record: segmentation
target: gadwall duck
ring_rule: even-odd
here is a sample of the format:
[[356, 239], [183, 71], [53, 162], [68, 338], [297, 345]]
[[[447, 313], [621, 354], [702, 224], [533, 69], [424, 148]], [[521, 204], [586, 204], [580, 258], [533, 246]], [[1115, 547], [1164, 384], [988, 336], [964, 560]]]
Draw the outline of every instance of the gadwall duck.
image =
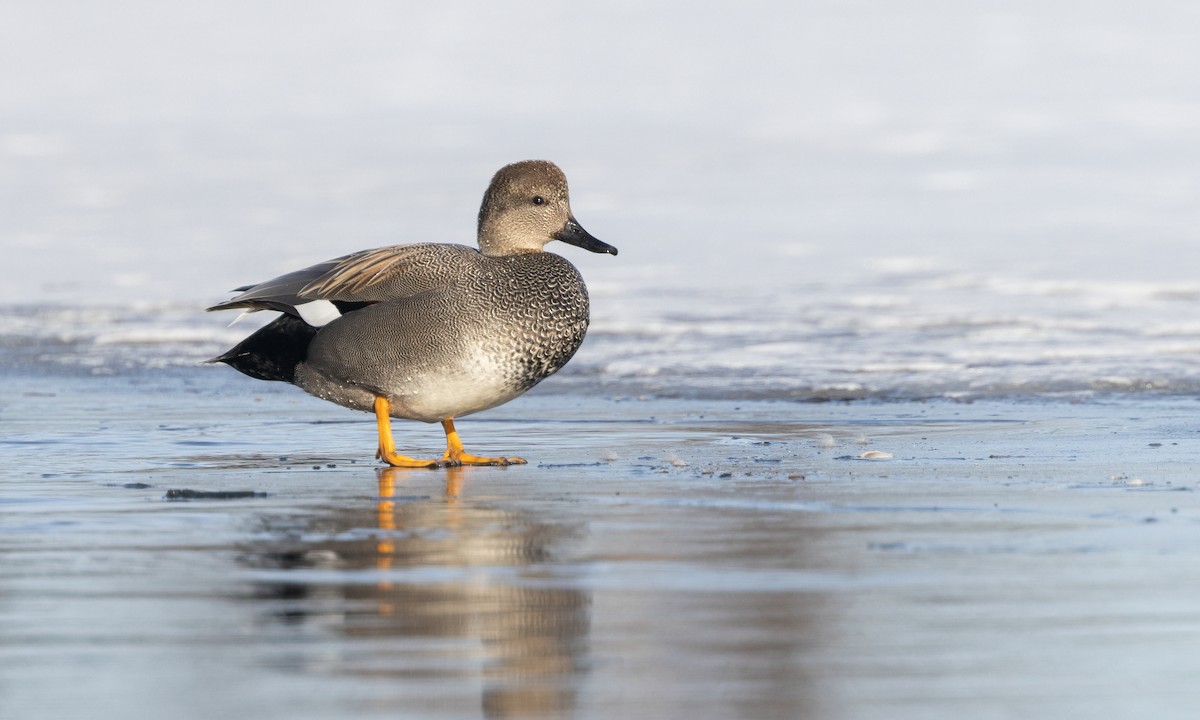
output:
[[[579, 271], [564, 258], [543, 250], [554, 239], [598, 253], [617, 254], [617, 249], [588, 234], [572, 216], [565, 174], [549, 161], [526, 161], [505, 166], [491, 179], [478, 216], [478, 250], [463, 245], [427, 243], [391, 246], [358, 252], [235, 290], [238, 295], [207, 310], [277, 310], [284, 314], [210, 362], [221, 362], [257, 379], [289, 382], [322, 399], [376, 415], [379, 440], [377, 457], [396, 467], [433, 467], [443, 465], [503, 465], [527, 462], [517, 457], [480, 457], [465, 452], [453, 419], [511, 401], [563, 367], [579, 348], [589, 323], [589, 295]], [[397, 453], [390, 427], [390, 417], [442, 423], [448, 447], [440, 459], [416, 459]]]

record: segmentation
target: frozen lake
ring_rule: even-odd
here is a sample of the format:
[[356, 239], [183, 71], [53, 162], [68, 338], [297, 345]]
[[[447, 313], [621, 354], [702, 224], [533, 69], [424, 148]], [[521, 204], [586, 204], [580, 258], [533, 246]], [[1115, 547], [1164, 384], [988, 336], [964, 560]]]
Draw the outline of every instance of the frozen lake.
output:
[[[7, 717], [817, 717], [1191, 717], [1195, 668], [1195, 399], [1200, 386], [1200, 59], [1192, 4], [944, 3], [873, 2], [699, 6], [682, 2], [578, 4], [204, 3], [7, 3], [0, 15], [0, 453], [0, 715]], [[225, 349], [253, 327], [200, 311], [235, 287], [362, 248], [412, 241], [472, 243], [479, 198], [496, 168], [524, 158], [550, 158], [566, 170], [579, 222], [622, 252], [616, 259], [553, 246], [578, 266], [592, 289], [593, 328], [575, 360], [527, 398], [462, 423], [464, 437], [533, 458], [531, 467], [377, 477], [369, 418], [198, 362]], [[266, 493], [265, 497], [167, 501], [177, 489]], [[405, 423], [402, 442], [433, 450], [438, 433]], [[838, 460], [878, 447], [890, 461]]]

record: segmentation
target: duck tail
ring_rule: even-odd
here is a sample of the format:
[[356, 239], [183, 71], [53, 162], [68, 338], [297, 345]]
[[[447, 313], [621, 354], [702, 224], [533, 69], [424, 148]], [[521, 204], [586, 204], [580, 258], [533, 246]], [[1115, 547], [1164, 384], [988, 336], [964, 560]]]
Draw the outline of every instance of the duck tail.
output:
[[318, 330], [295, 316], [284, 314], [251, 335], [230, 350], [205, 362], [212, 363], [224, 363], [243, 373], [256, 379], [294, 383], [296, 367], [307, 358], [308, 347]]

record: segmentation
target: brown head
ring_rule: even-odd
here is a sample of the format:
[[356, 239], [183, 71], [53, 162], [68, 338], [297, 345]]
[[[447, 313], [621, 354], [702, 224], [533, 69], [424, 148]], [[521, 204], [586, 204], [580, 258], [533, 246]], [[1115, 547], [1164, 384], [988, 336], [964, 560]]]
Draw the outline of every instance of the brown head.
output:
[[485, 193], [478, 217], [478, 244], [482, 253], [491, 256], [501, 256], [531, 252], [540, 252], [547, 243], [558, 240], [598, 253], [617, 254], [617, 249], [593, 237], [580, 226], [571, 213], [566, 177], [558, 167], [548, 161], [530, 160], [507, 165], [496, 173]]

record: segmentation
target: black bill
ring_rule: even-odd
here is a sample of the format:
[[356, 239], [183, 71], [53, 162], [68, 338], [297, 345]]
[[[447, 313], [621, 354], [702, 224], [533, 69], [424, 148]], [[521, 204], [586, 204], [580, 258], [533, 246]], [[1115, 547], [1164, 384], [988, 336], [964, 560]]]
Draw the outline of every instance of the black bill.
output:
[[553, 236], [557, 240], [597, 253], [606, 253], [614, 255], [618, 254], [618, 249], [596, 238], [583, 229], [574, 218], [570, 217], [562, 229]]

